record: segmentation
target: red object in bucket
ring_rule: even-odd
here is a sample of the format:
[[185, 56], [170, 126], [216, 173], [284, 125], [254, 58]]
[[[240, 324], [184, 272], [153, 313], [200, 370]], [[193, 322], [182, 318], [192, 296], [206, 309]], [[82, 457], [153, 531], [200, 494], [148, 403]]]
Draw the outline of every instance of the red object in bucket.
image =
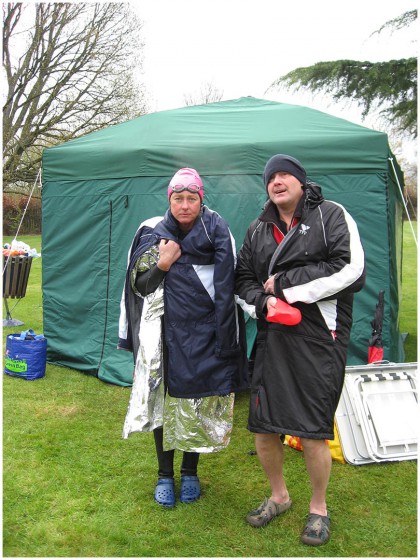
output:
[[291, 326], [296, 325], [301, 321], [301, 314], [300, 310], [288, 304], [281, 299], [277, 298], [276, 304], [274, 307], [270, 307], [267, 314], [267, 321], [272, 322], [278, 323]]

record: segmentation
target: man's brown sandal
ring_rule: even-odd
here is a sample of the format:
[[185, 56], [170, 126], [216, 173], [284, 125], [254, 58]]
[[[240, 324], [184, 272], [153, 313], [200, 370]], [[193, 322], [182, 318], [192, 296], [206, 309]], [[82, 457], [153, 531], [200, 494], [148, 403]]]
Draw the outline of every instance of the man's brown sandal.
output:
[[323, 516], [316, 514], [309, 514], [307, 520], [306, 524], [301, 535], [301, 540], [303, 544], [314, 546], [322, 545], [328, 542], [330, 534], [330, 518], [328, 516]]
[[272, 519], [290, 509], [292, 502], [290, 499], [286, 502], [282, 504], [279, 504], [270, 499], [266, 498], [262, 504], [255, 510], [250, 512], [246, 517], [246, 521], [252, 526], [258, 528], [266, 526]]

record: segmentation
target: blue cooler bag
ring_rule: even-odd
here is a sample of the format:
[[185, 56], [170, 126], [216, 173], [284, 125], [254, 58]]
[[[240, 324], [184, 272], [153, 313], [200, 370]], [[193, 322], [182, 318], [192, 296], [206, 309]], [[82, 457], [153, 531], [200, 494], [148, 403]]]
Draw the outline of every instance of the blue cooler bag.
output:
[[34, 380], [45, 376], [47, 341], [43, 334], [35, 335], [33, 330], [24, 331], [19, 334], [11, 334], [7, 336], [6, 343], [6, 352], [4, 364], [5, 365], [4, 374], [22, 378], [28, 380]]

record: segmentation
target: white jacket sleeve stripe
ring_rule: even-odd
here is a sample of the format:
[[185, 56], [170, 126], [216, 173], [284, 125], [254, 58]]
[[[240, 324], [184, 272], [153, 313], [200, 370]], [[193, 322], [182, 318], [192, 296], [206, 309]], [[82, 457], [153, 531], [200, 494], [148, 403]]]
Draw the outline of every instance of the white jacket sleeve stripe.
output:
[[283, 292], [288, 303], [294, 303], [298, 301], [309, 304], [333, 295], [353, 284], [363, 273], [364, 267], [364, 253], [356, 224], [354, 220], [346, 210], [339, 205], [342, 208], [350, 235], [350, 252], [351, 258], [350, 263], [344, 266], [341, 270], [330, 276], [319, 278], [302, 285], [284, 289]]

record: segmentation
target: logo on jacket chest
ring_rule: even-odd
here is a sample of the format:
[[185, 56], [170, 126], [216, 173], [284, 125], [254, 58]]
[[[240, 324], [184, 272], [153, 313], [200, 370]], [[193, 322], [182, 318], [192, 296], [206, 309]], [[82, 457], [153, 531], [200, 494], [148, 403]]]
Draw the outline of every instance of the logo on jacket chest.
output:
[[301, 224], [300, 226], [299, 233], [302, 235], [306, 235], [308, 232], [310, 228], [310, 226], [306, 226], [305, 224]]

